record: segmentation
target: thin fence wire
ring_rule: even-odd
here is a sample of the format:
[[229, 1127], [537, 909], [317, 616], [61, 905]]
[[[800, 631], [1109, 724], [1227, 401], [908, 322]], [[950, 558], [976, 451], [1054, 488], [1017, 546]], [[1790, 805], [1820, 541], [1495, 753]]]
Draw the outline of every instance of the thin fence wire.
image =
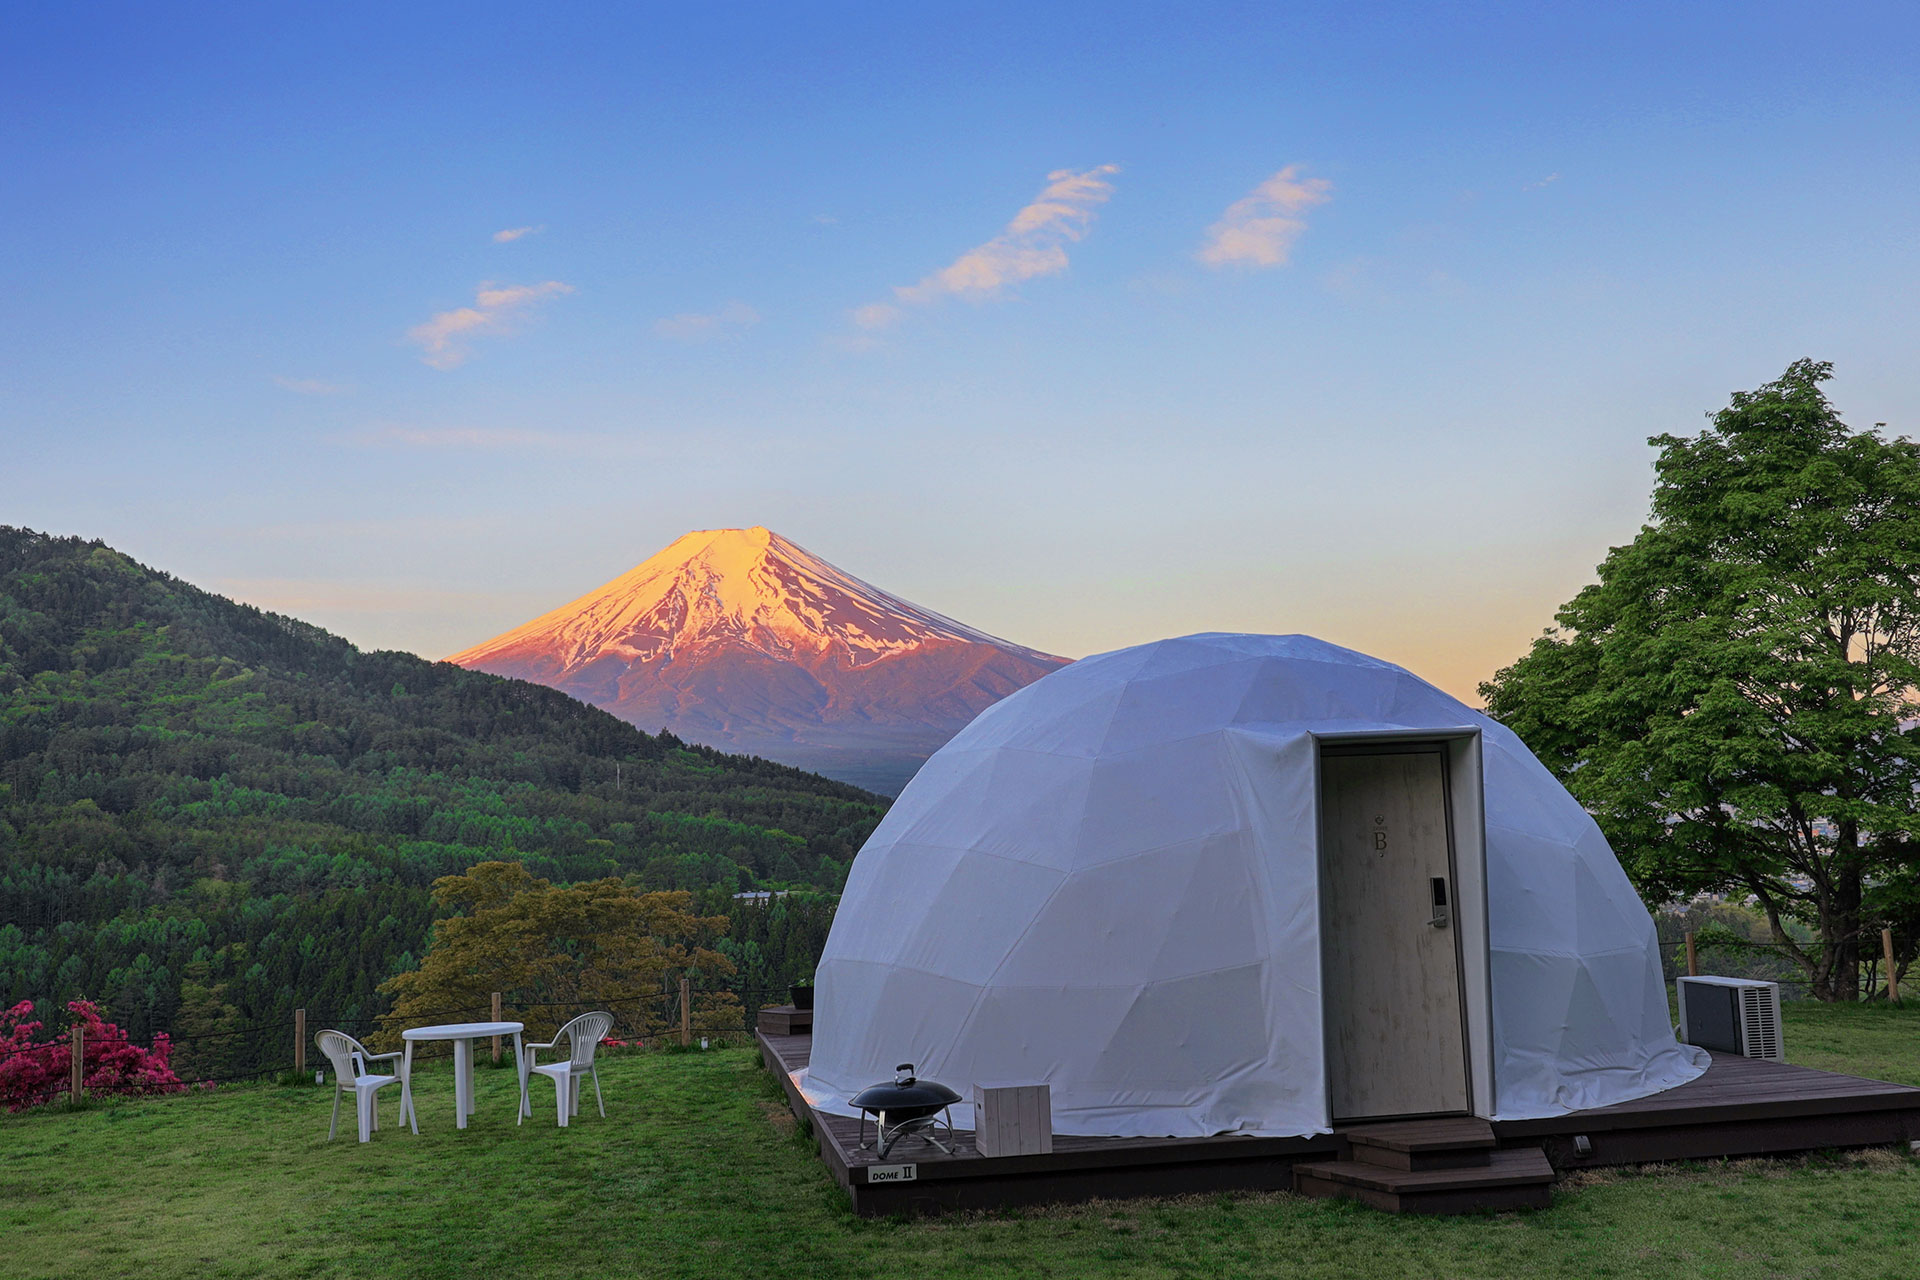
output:
[[[1783, 988], [1782, 999], [1810, 999], [1818, 984], [1809, 974], [1801, 957], [1820, 960], [1825, 945], [1818, 939], [1797, 940], [1793, 943], [1738, 937], [1722, 927], [1686, 930], [1678, 918], [1664, 917], [1657, 920], [1664, 975], [1669, 983], [1686, 974], [1688, 938], [1692, 938], [1699, 973], [1776, 982]], [[1889, 989], [1885, 946], [1877, 925], [1854, 937], [1860, 985], [1857, 995], [1860, 1000], [1885, 999]], [[1897, 933], [1892, 938], [1894, 984], [1902, 990], [1903, 999], [1920, 984], [1912, 939]]]
[[[607, 1039], [617, 1046], [676, 1048], [683, 1042], [749, 1043], [759, 1009], [786, 1000], [787, 987], [743, 986], [690, 986], [684, 1024], [678, 986], [650, 994], [607, 1001], [552, 1000], [502, 1002], [523, 1023], [536, 1011], [549, 1015], [539, 1021], [557, 1031], [573, 1014], [603, 1009], [616, 1017]], [[264, 1021], [181, 1036], [165, 1032], [181, 1087], [173, 1092], [289, 1076], [295, 1067], [294, 1021]], [[1756, 977], [1781, 984], [1784, 998], [1804, 998], [1814, 986], [1785, 944], [1723, 936], [1716, 931], [1702, 938], [1696, 931], [1696, 959], [1703, 973], [1711, 968], [1748, 969], [1719, 976]], [[392, 1014], [355, 1011], [352, 1016], [330, 1017], [327, 1009], [305, 1008], [306, 1070], [327, 1070], [311, 1039], [324, 1029], [340, 1030], [358, 1038], [372, 1038], [396, 1032]], [[1661, 959], [1669, 982], [1686, 973], [1686, 935], [1662, 919], [1659, 930]], [[0, 1071], [13, 1060], [41, 1056], [51, 1060], [67, 1052], [67, 1031], [42, 1018], [58, 1038], [0, 1051]], [[1877, 935], [1860, 952], [1864, 999], [1886, 991], [1883, 957]], [[490, 1004], [408, 1014], [410, 1024], [492, 1021]], [[25, 1095], [12, 1093], [10, 1103], [42, 1103], [69, 1095], [71, 1085], [65, 1079]], [[151, 1084], [86, 1084], [89, 1095], [152, 1094]], [[416, 1046], [416, 1060], [447, 1056], [452, 1045], [432, 1042]], [[1896, 965], [1896, 981], [1920, 995], [1920, 975], [1911, 978]], [[1766, 956], [1775, 962], [1766, 972], [1754, 972], [1754, 962]], [[1895, 955], [1904, 955], [1908, 940], [1896, 937]], [[1818, 942], [1808, 942], [1804, 949], [1817, 953]], [[722, 999], [732, 1002], [727, 1008], [712, 1007]], [[531, 1043], [534, 1026], [522, 1034]], [[1748, 963], [1727, 963], [1739, 955]]]
[[[674, 1048], [685, 1038], [690, 1043], [748, 1043], [759, 1008], [787, 996], [787, 987], [743, 986], [691, 986], [684, 1024], [678, 986], [658, 993], [607, 1001], [503, 1001], [517, 1015], [542, 1010], [556, 1031], [575, 1014], [601, 1009], [615, 1014], [615, 1023], [607, 1038], [615, 1047]], [[153, 1034], [167, 1036], [171, 1063], [181, 1083], [172, 1093], [290, 1076], [295, 1068], [294, 1021], [290, 1018], [177, 1036], [163, 1029]], [[304, 1070], [328, 1070], [311, 1039], [323, 1030], [339, 1030], [360, 1040], [396, 1031], [391, 1014], [356, 1013], [350, 1017], [329, 1017], [326, 1010], [308, 1005], [304, 1010], [307, 1039]], [[67, 1059], [70, 1032], [49, 1018], [40, 1019], [57, 1037], [0, 1053], [0, 1067], [15, 1059], [41, 1057], [51, 1070], [56, 1058]], [[411, 1025], [492, 1021], [491, 1005], [440, 1009], [408, 1015]], [[9, 1091], [8, 1103], [38, 1105], [70, 1095], [63, 1062], [60, 1081], [26, 1093]], [[152, 1085], [103, 1081], [82, 1086], [89, 1096], [153, 1095]], [[452, 1045], [429, 1041], [416, 1046], [415, 1061], [447, 1056]], [[149, 1048], [155, 1038], [142, 1042], [127, 1037], [103, 1042]], [[715, 999], [731, 1000], [731, 1008], [713, 1009]]]

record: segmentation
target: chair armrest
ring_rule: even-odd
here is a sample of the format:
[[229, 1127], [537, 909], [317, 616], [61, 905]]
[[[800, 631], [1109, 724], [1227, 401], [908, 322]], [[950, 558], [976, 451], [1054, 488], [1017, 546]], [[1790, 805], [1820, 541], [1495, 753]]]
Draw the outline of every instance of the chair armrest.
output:
[[405, 1057], [405, 1051], [401, 1050], [379, 1055], [365, 1055], [365, 1061], [382, 1061], [386, 1060], [399, 1059]]
[[522, 1047], [529, 1052], [536, 1049], [552, 1049], [560, 1042], [557, 1040], [553, 1042], [537, 1043], [528, 1043]]

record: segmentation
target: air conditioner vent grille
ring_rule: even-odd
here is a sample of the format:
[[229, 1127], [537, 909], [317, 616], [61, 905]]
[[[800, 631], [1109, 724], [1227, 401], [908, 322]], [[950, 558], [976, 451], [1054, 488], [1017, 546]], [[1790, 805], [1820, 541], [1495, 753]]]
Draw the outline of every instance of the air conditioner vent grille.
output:
[[1755, 987], [1741, 988], [1743, 1033], [1747, 1044], [1746, 1057], [1779, 1060], [1782, 1056], [1777, 995], [1777, 987]]

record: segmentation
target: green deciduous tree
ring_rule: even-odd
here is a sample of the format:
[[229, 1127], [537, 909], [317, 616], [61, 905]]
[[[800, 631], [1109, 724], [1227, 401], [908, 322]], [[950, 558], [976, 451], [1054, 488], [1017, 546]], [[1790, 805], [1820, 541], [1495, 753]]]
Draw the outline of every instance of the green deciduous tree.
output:
[[[1643, 894], [1655, 902], [1702, 890], [1752, 895], [1771, 921], [1772, 937], [1803, 966], [1814, 995], [1831, 1001], [1856, 998], [1863, 948], [1877, 947], [1880, 922], [1910, 910], [1920, 812], [1920, 735], [1914, 689], [1920, 682], [1920, 447], [1845, 426], [1820, 390], [1831, 366], [1800, 360], [1774, 383], [1734, 397], [1698, 437], [1659, 436], [1651, 521], [1630, 544], [1612, 549], [1593, 583], [1568, 603], [1527, 655], [1480, 687], [1491, 714], [1514, 728], [1596, 817]], [[1799, 945], [1782, 925], [1790, 917], [1812, 926], [1817, 941]]]
[[[492, 991], [502, 992], [504, 1016], [545, 1033], [589, 1005], [609, 1006], [629, 1034], [644, 1035], [664, 1030], [671, 1013], [663, 998], [684, 973], [704, 988], [735, 971], [731, 961], [708, 945], [726, 926], [727, 918], [692, 915], [690, 894], [684, 891], [646, 892], [611, 878], [558, 886], [533, 876], [518, 862], [487, 862], [434, 882], [433, 898], [457, 913], [436, 922], [429, 950], [416, 970], [396, 975], [379, 988], [395, 1001], [381, 1022], [391, 1037], [406, 1027], [486, 1016]], [[737, 1020], [739, 1005], [730, 993], [706, 992], [701, 1007], [703, 1026], [730, 1009]]]
[[[228, 983], [214, 980], [211, 958], [187, 963], [180, 979], [180, 1002], [173, 1019], [173, 1068], [184, 1079], [191, 1080], [223, 1077], [244, 1070], [253, 1055], [242, 1014], [228, 999]], [[231, 950], [243, 953], [245, 948], [237, 947]]]

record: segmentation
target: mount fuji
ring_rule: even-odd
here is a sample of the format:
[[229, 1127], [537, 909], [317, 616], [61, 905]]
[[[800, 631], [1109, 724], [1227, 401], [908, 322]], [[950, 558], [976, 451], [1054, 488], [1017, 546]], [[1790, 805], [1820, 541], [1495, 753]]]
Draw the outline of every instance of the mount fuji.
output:
[[763, 527], [690, 532], [635, 568], [574, 601], [447, 659], [461, 666], [552, 686], [651, 731], [667, 730], [684, 740], [786, 763], [888, 794], [897, 794], [925, 759], [985, 707], [1070, 661], [1010, 643], [879, 590]]

